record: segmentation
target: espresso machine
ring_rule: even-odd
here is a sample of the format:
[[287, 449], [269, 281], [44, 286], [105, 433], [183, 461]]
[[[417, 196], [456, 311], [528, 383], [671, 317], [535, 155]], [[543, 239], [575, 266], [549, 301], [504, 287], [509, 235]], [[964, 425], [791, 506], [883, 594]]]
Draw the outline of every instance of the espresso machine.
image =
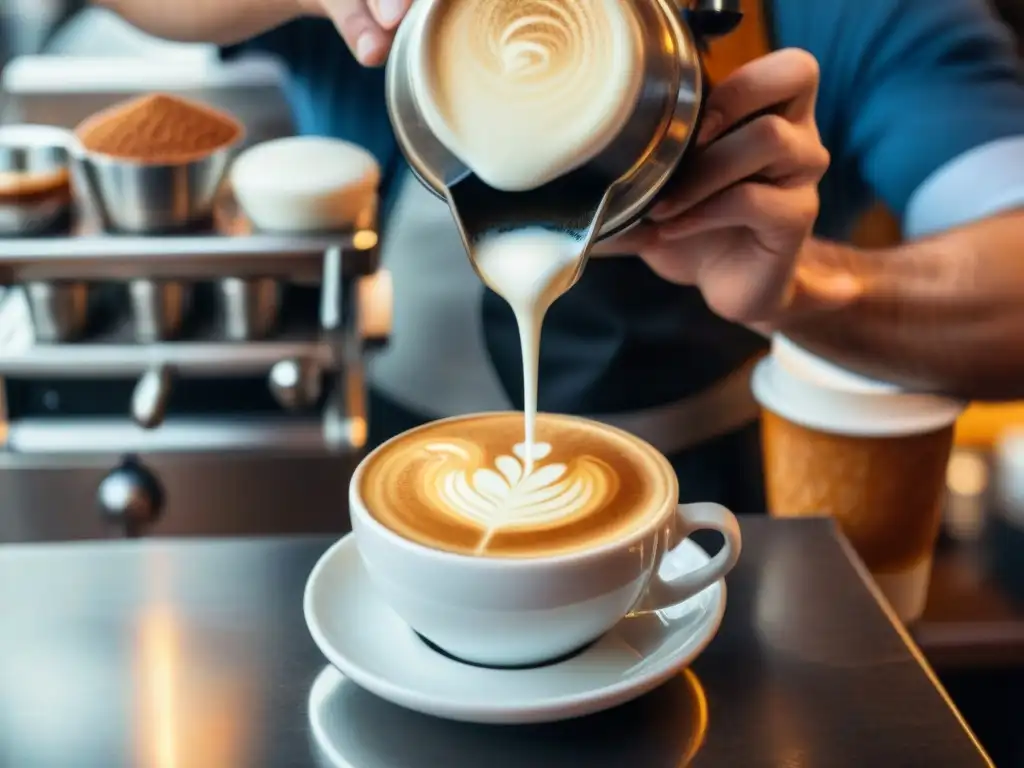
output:
[[[0, 542], [90, 539], [127, 536], [236, 535], [347, 530], [346, 497], [348, 477], [365, 444], [368, 419], [364, 364], [386, 342], [390, 327], [390, 282], [379, 269], [376, 225], [345, 233], [318, 235], [264, 235], [247, 229], [229, 202], [221, 206], [220, 221], [168, 236], [104, 236], [90, 230], [88, 211], [27, 236], [0, 233], [0, 395]], [[60, 61], [61, 57], [42, 57], [38, 67], [15, 61], [6, 70], [3, 122], [72, 127], [90, 114], [141, 91], [164, 89], [233, 113], [245, 126], [249, 145], [292, 133], [290, 113], [274, 68], [262, 62], [232, 64], [211, 74], [205, 64], [183, 83], [170, 80], [186, 67], [150, 68], [144, 83], [129, 72], [125, 81], [67, 77], [50, 71], [87, 66], [128, 69], [117, 63]]]

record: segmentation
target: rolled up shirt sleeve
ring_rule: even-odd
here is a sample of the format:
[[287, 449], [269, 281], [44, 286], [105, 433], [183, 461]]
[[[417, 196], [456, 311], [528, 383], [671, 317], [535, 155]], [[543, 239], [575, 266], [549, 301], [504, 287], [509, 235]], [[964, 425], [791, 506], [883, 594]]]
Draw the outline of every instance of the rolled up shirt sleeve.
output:
[[824, 58], [822, 87], [836, 90], [821, 97], [833, 103], [835, 130], [834, 160], [855, 168], [872, 193], [901, 219], [905, 236], [920, 237], [1024, 205], [1024, 86], [1011, 33], [994, 15], [986, 0], [867, 0], [813, 4], [817, 21], [796, 20], [793, 0], [777, 0], [792, 25], [802, 28], [816, 54]]

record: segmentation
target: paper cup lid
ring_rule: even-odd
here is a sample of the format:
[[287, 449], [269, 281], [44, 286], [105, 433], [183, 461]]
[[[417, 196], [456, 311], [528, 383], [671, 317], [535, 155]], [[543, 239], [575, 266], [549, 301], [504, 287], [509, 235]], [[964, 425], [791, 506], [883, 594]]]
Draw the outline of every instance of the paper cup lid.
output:
[[792, 422], [812, 429], [854, 436], [894, 436], [926, 433], [952, 425], [966, 405], [958, 400], [927, 394], [908, 392], [896, 385], [867, 378], [837, 366], [808, 352], [781, 335], [773, 338], [771, 356], [757, 365], [753, 379], [753, 395], [763, 407]]

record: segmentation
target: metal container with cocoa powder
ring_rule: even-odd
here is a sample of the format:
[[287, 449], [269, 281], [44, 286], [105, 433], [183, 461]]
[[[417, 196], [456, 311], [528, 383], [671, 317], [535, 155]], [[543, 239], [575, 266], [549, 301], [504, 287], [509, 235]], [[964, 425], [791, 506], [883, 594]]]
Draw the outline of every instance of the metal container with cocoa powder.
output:
[[86, 192], [105, 230], [132, 234], [157, 234], [180, 231], [210, 218], [218, 190], [228, 166], [232, 149], [244, 138], [244, 128], [232, 117], [203, 105], [168, 95], [154, 94], [135, 99], [95, 114], [76, 128], [72, 154]]
[[[244, 139], [244, 127], [233, 117], [196, 102], [164, 94], [151, 94], [117, 105], [92, 116], [78, 126], [71, 149], [76, 175], [94, 215], [107, 232], [150, 235], [179, 233], [208, 223], [233, 150]], [[193, 286], [186, 281], [135, 279], [130, 283], [131, 311], [137, 341], [146, 343], [176, 338], [185, 324], [193, 301]]]

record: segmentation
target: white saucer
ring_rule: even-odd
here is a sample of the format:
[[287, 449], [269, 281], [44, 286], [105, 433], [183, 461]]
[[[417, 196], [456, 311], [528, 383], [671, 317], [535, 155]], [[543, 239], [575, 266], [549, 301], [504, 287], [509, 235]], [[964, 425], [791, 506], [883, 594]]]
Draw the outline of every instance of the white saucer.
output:
[[[331, 547], [319, 560], [308, 579], [304, 600], [305, 617], [312, 637], [325, 656], [346, 678], [389, 702], [429, 715], [466, 722], [504, 724], [551, 722], [597, 712], [631, 701], [665, 682], [697, 657], [719, 629], [725, 607], [725, 585], [721, 581], [672, 610], [626, 618], [596, 643], [573, 658], [549, 666], [523, 670], [484, 669], [454, 661], [429, 648], [375, 593], [356, 550], [354, 537], [350, 534]], [[687, 541], [662, 565], [662, 573], [694, 570], [710, 560], [708, 555], [692, 541]]]

